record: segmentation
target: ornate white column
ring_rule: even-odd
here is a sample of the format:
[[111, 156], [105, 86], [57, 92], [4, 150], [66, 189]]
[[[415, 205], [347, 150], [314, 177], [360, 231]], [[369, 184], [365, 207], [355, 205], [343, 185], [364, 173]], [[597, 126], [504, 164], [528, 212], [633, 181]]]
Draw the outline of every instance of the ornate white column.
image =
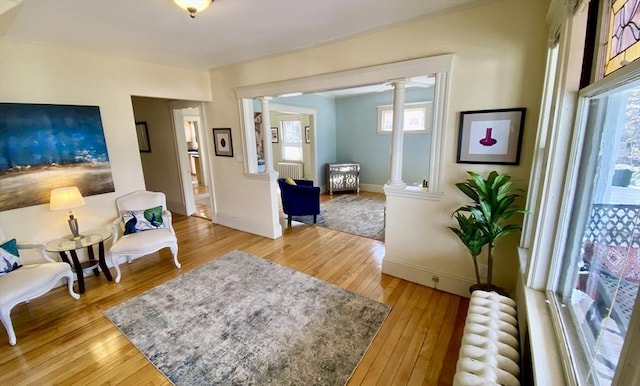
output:
[[262, 117], [262, 135], [265, 166], [265, 170], [264, 173], [274, 172], [272, 151], [272, 147], [270, 127], [270, 112], [269, 101], [273, 98], [269, 97], [261, 97], [257, 99], [259, 99], [261, 103]]
[[407, 185], [402, 181], [403, 151], [403, 147], [404, 107], [405, 103], [406, 79], [402, 79], [391, 81], [394, 87], [393, 110], [391, 153], [391, 168], [390, 179], [387, 185], [393, 187], [403, 188]]

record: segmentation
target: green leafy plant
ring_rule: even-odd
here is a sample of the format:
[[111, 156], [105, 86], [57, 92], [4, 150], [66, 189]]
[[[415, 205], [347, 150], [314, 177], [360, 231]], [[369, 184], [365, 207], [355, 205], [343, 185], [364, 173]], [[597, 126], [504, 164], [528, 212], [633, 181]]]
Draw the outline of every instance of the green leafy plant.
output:
[[468, 249], [473, 258], [476, 272], [476, 279], [480, 285], [480, 280], [478, 271], [477, 258], [482, 248], [487, 244], [487, 262], [488, 266], [487, 279], [487, 287], [492, 287], [494, 253], [496, 240], [509, 234], [521, 232], [521, 226], [507, 222], [514, 214], [526, 212], [516, 203], [521, 195], [511, 191], [512, 182], [509, 175], [492, 171], [486, 179], [474, 172], [468, 171], [470, 178], [464, 182], [455, 184], [463, 193], [471, 199], [474, 203], [457, 208], [452, 215], [457, 219], [459, 228], [449, 227], [460, 239]]
[[488, 243], [488, 239], [476, 225], [475, 220], [472, 216], [467, 217], [462, 212], [454, 212], [453, 217], [455, 217], [458, 223], [459, 228], [449, 227], [458, 237], [467, 248], [472, 257], [475, 270], [477, 284], [481, 284], [478, 266], [477, 258], [480, 254], [483, 246]]

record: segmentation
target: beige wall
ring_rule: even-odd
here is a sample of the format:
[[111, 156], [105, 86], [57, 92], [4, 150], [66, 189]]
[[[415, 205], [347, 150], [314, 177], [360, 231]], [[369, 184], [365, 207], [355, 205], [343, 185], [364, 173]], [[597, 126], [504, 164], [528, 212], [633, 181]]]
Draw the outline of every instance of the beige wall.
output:
[[[207, 73], [154, 64], [64, 48], [35, 44], [21, 43], [0, 38], [0, 101], [7, 102], [96, 105], [100, 108], [116, 193], [86, 197], [86, 206], [73, 211], [79, 219], [81, 230], [107, 225], [116, 215], [114, 197], [145, 187], [135, 131], [131, 95], [138, 95], [172, 99], [211, 100], [209, 78]], [[8, 235], [29, 241], [44, 241], [69, 233], [64, 212], [50, 212], [47, 204], [0, 212], [0, 224]]]
[[147, 126], [151, 151], [150, 153], [140, 153], [146, 189], [165, 193], [169, 210], [184, 214], [183, 194], [176, 148], [176, 137], [174, 133], [173, 120], [168, 100], [155, 98], [133, 97], [132, 102], [136, 122], [142, 121], [146, 122]]
[[[484, 173], [494, 169], [510, 173], [521, 188], [528, 182], [543, 80], [547, 39], [545, 17], [548, 1], [504, 0], [478, 3], [474, 5], [319, 47], [285, 55], [230, 66], [210, 71], [213, 101], [208, 117], [216, 126], [233, 128], [234, 138], [240, 138], [240, 119], [234, 92], [235, 87], [290, 79], [449, 53], [456, 54], [453, 67], [449, 109], [446, 117], [445, 160], [442, 202], [395, 198], [389, 202], [386, 242], [386, 257], [430, 279], [432, 272], [463, 282], [474, 278], [471, 261], [466, 251], [445, 226], [451, 225], [451, 211], [467, 201], [454, 184], [466, 178], [466, 169]], [[527, 107], [521, 166], [455, 164], [459, 111], [501, 108]], [[215, 165], [214, 178], [226, 182], [226, 192], [217, 198], [220, 206], [225, 208], [238, 222], [251, 221], [258, 227], [267, 227], [269, 211], [262, 213], [250, 210], [238, 197], [242, 197], [260, 208], [272, 204], [273, 195], [266, 184], [244, 179], [241, 166], [230, 159]], [[517, 236], [507, 241], [499, 242], [497, 254], [498, 269], [495, 273], [499, 283], [512, 289], [515, 282]], [[241, 142], [233, 142], [237, 152], [241, 152]]]

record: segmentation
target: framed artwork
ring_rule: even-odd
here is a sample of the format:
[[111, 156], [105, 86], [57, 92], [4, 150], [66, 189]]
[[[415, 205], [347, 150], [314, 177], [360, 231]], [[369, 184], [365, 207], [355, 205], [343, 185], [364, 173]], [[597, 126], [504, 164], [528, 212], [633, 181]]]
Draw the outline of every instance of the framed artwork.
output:
[[49, 203], [51, 189], [77, 186], [84, 197], [106, 193], [115, 192], [99, 106], [67, 105], [24, 103], [0, 103], [0, 211], [27, 207]]
[[271, 142], [274, 143], [279, 143], [279, 136], [278, 127], [271, 127]]
[[505, 109], [470, 111], [461, 112], [458, 141], [457, 163], [490, 164], [518, 165], [519, 161], [526, 108]]
[[135, 124], [136, 128], [136, 132], [139, 146], [139, 151], [149, 153], [151, 152], [147, 126], [146, 122], [136, 122]]
[[233, 152], [231, 132], [231, 128], [213, 128], [213, 134], [215, 145], [215, 152], [216, 156], [220, 156], [233, 157]]
[[310, 126], [305, 126], [305, 143], [307, 143], [307, 144], [311, 142], [310, 135]]

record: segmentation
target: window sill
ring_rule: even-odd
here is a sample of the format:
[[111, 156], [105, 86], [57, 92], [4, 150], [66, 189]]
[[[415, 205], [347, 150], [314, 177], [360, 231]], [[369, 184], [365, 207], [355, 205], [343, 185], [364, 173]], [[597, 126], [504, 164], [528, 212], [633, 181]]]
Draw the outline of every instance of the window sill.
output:
[[443, 194], [444, 193], [431, 191], [427, 188], [423, 188], [418, 186], [411, 186], [397, 187], [388, 185], [384, 185], [384, 189], [385, 195], [389, 196], [409, 198], [420, 199], [432, 201], [441, 201]]
[[526, 313], [532, 361], [532, 367], [534, 378], [534, 383], [541, 385], [563, 385], [567, 384], [564, 374], [562, 360], [554, 331], [555, 331], [549, 310], [549, 306], [543, 291], [538, 291], [524, 286], [524, 295], [526, 306]]
[[[404, 131], [403, 133], [404, 135], [411, 134], [427, 134], [431, 133], [431, 129], [425, 129], [423, 130], [416, 130]], [[381, 130], [377, 130], [377, 134], [380, 135], [390, 135], [394, 132], [393, 131]]]

